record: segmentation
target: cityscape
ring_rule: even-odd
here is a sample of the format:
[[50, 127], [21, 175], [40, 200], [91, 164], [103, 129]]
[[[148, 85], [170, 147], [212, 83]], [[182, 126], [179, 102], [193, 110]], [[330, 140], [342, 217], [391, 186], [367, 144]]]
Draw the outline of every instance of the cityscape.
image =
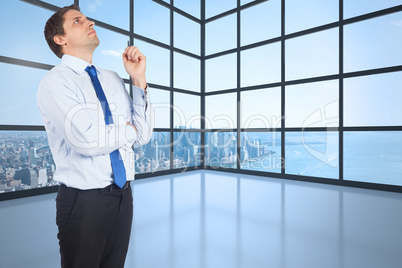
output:
[[[42, 131], [2, 131], [0, 135], [0, 193], [17, 191], [59, 185], [52, 178], [57, 169], [48, 144], [46, 132]], [[170, 132], [154, 132], [149, 143], [142, 146], [134, 146], [136, 174], [160, 171], [170, 169]], [[233, 132], [213, 132], [206, 134], [205, 152], [206, 156], [206, 165], [214, 167], [237, 168], [237, 134]], [[265, 159], [277, 155], [277, 149], [280, 153], [280, 142], [275, 144], [266, 134], [250, 133], [245, 136], [242, 132], [241, 149], [241, 155], [242, 169], [267, 170], [263, 166]], [[192, 132], [173, 132], [173, 168], [185, 168], [199, 166], [201, 162], [201, 132], [190, 131]], [[280, 166], [275, 166], [271, 171], [280, 170]], [[276, 165], [281, 165], [278, 159]]]

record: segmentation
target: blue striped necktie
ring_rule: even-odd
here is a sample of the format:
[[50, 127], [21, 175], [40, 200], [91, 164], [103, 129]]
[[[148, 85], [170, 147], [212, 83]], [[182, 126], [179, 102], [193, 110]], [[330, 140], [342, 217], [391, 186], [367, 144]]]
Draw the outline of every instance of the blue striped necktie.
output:
[[[85, 70], [89, 75], [91, 79], [96, 92], [96, 94], [101, 104], [102, 110], [103, 108], [104, 118], [106, 125], [113, 124], [113, 120], [111, 112], [105, 95], [99, 80], [97, 76], [97, 69], [93, 66], [88, 66]], [[122, 189], [126, 181], [126, 171], [120, 154], [117, 148], [116, 150], [110, 153], [110, 157], [114, 178], [115, 184]]]

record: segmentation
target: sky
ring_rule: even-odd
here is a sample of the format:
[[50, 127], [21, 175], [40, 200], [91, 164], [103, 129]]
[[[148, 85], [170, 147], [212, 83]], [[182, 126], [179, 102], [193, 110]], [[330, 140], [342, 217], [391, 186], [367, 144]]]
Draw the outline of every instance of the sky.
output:
[[[400, 65], [402, 58], [402, 53], [398, 53], [402, 43], [402, 11], [394, 14], [344, 26], [344, 72], [351, 72]], [[396, 125], [401, 123], [395, 113], [396, 107], [388, 104], [401, 97], [395, 85], [401, 80], [400, 72], [361, 78], [345, 79], [345, 125]], [[6, 21], [14, 21], [7, 27], [1, 27], [0, 34], [9, 38], [0, 44], [0, 55], [53, 65], [58, 64], [60, 60], [50, 51], [43, 37], [43, 26], [53, 12], [16, 0], [7, 0], [0, 13]], [[332, 29], [286, 40], [285, 45], [285, 77], [287, 81], [339, 73], [339, 28]], [[2, 124], [27, 124], [42, 125], [41, 118], [35, 108], [36, 87], [45, 71], [29, 68], [1, 64], [4, 84], [2, 91]], [[286, 88], [288, 126], [301, 126], [308, 116], [338, 100], [337, 93], [339, 86], [335, 80], [321, 83], [312, 83]], [[281, 48], [280, 41], [241, 52], [240, 83], [241, 87], [280, 82], [281, 78]], [[281, 25], [280, 10], [281, 0], [271, 0], [241, 11], [241, 46], [280, 36]], [[285, 30], [287, 34], [338, 21], [339, 15], [338, 0], [310, 0], [304, 1], [286, 0]], [[150, 0], [134, 0], [134, 32], [165, 44], [170, 45], [169, 10]], [[94, 53], [94, 64], [114, 70], [123, 78], [128, 78], [121, 60], [121, 53], [125, 49], [128, 37], [96, 26], [101, 43]], [[125, 30], [129, 30], [129, 1], [80, 0], [80, 4], [83, 14]], [[233, 53], [206, 61], [206, 92], [237, 88], [237, 54]], [[235, 48], [237, 43], [236, 29], [237, 15], [233, 14], [206, 24], [206, 55], [212, 54]], [[170, 50], [135, 39], [135, 43], [148, 58], [147, 75], [148, 82], [170, 87]], [[200, 93], [200, 60], [174, 52], [174, 87]], [[174, 13], [174, 46], [200, 56], [200, 24]], [[392, 0], [374, 1], [344, 0], [344, 17], [349, 18], [400, 4], [400, 1]], [[277, 103], [279, 99], [277, 90], [261, 90], [262, 98], [253, 98], [251, 111], [258, 112], [269, 120], [281, 110]], [[207, 115], [223, 114], [236, 123], [236, 103], [232, 101], [232, 95], [207, 97]], [[180, 112], [175, 112], [175, 125], [182, 125], [189, 119], [199, 114], [200, 107], [197, 102], [200, 98], [196, 96], [176, 93], [174, 99], [186, 118], [180, 118]], [[236, 7], [237, 0], [206, 1], [206, 18], [211, 17]], [[196, 18], [200, 18], [200, 1], [175, 0], [175, 5]], [[25, 91], [29, 109], [19, 109], [14, 104], [19, 95]], [[167, 103], [170, 97], [162, 89], [154, 93], [156, 101]], [[26, 79], [15, 85], [9, 78], [17, 76], [20, 71], [26, 73]], [[50, 0], [45, 2], [61, 6], [72, 4], [72, 0]], [[226, 127], [228, 122], [210, 119], [212, 128]], [[165, 116], [157, 116], [156, 127], [168, 127]], [[367, 99], [374, 100], [376, 105], [370, 105], [359, 98], [366, 91]], [[242, 122], [254, 115], [249, 111], [243, 111]], [[199, 121], [194, 120], [188, 127], [200, 128]], [[376, 90], [385, 79], [387, 87], [382, 90]], [[276, 107], [262, 113], [267, 103]], [[223, 100], [230, 108], [220, 109]], [[299, 98], [310, 105], [298, 104]], [[11, 110], [14, 117], [6, 116]], [[244, 4], [252, 1], [240, 1]]]

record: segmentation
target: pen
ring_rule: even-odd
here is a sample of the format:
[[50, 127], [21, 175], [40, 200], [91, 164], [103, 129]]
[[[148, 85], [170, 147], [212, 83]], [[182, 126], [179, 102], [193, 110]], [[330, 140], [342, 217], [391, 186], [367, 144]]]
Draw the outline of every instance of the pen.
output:
[[130, 45], [130, 41], [128, 39], [127, 44], [128, 48]]

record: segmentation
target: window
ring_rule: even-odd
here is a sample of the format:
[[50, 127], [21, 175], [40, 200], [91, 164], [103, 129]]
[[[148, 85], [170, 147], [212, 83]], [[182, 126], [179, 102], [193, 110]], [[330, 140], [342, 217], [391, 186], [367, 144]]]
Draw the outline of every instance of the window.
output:
[[102, 1], [84, 0], [80, 0], [79, 4], [81, 8], [81, 12], [88, 17], [98, 20], [100, 20], [104, 22], [123, 29], [125, 30], [129, 30], [129, 21], [130, 15], [129, 0]]
[[363, 131], [359, 132], [344, 132], [344, 176], [345, 180], [397, 185], [402, 186], [402, 136], [400, 131]]
[[148, 144], [141, 146], [135, 146], [134, 148], [135, 162], [136, 168], [136, 173], [146, 173], [153, 172], [170, 169], [170, 132], [154, 132], [150, 141]]
[[357, 16], [365, 14], [370, 12], [374, 12], [379, 10], [388, 8], [399, 5], [401, 4], [400, 0], [380, 0], [382, 1], [374, 0], [344, 0], [344, 18], [348, 18]]
[[93, 64], [102, 68], [112, 70], [118, 73], [120, 77], [128, 79], [130, 77], [125, 70], [122, 58], [122, 54], [126, 48], [129, 37], [124, 35], [119, 34], [114, 32], [100, 27], [96, 27], [97, 35], [100, 40], [100, 44], [95, 50], [93, 56]]
[[400, 52], [400, 49], [402, 45], [402, 37], [400, 34], [402, 27], [402, 12], [396, 13], [351, 24], [345, 26], [344, 33], [344, 66], [345, 72], [349, 72], [400, 65], [402, 64], [402, 56]]
[[240, 147], [241, 159], [241, 169], [261, 171], [270, 172], [281, 173], [281, 136], [280, 132], [241, 132], [241, 143]]
[[402, 72], [395, 72], [391, 73], [380, 74], [344, 79], [344, 126], [402, 126], [402, 109], [400, 105], [401, 95], [400, 85], [402, 84]]
[[214, 0], [205, 0], [205, 2], [206, 18], [207, 18], [220, 14], [231, 9], [236, 8], [237, 4], [237, 1], [235, 0], [222, 0], [218, 1]]
[[179, 14], [175, 13], [174, 16], [174, 46], [181, 49], [194, 54], [199, 55], [200, 53], [200, 24], [189, 19]]
[[241, 128], [245, 128], [249, 129], [254, 128], [281, 128], [281, 89], [278, 87], [273, 88], [245, 91], [241, 92], [241, 107], [240, 105], [241, 113]]
[[302, 1], [296, 0], [286, 0], [285, 15], [286, 20], [285, 22], [286, 30], [286, 34], [295, 32], [311, 28], [338, 21], [339, 17], [339, 0], [327, 0], [323, 1], [319, 0], [306, 0]]
[[311, 83], [288, 86], [285, 88], [286, 96], [286, 114], [285, 123], [286, 127], [300, 127], [304, 128], [313, 127], [337, 127], [339, 124], [339, 85], [338, 80], [330, 80], [328, 81]]
[[[7, 42], [4, 41], [0, 42], [0, 55], [10, 57], [49, 64], [58, 64], [59, 60], [49, 48], [45, 39], [43, 31], [46, 21], [53, 13], [50, 11], [19, 1], [7, 1], [7, 7], [0, 8], [0, 14], [3, 19], [9, 22], [14, 21], [14, 23], [7, 23], [7, 27], [0, 27], [0, 35], [7, 38]], [[29, 40], [30, 45], [27, 47], [27, 40]], [[19, 22], [15, 22], [17, 17]]]
[[[47, 72], [48, 71], [39, 69], [26, 67], [15, 65], [0, 63], [0, 78], [2, 82], [1, 91], [2, 95], [0, 99], [0, 124], [9, 125], [43, 125], [43, 121], [37, 108], [37, 91], [40, 81]], [[21, 79], [21, 74], [24, 74], [24, 79]], [[21, 96], [25, 96], [22, 99]]]
[[147, 65], [146, 74], [147, 82], [165, 86], [170, 86], [170, 54], [169, 50], [162, 48], [152, 44], [135, 39], [133, 44], [138, 47], [142, 53], [146, 56], [147, 61]]
[[43, 1], [60, 7], [68, 6], [72, 4], [74, 4], [74, 0], [45, 0]]
[[48, 144], [46, 132], [42, 131], [0, 131], [0, 193], [32, 189], [50, 186], [58, 184], [53, 180], [53, 174], [55, 170], [55, 165]]
[[231, 129], [237, 127], [237, 100], [236, 93], [230, 93], [226, 94], [222, 94], [210, 96], [206, 96], [206, 128], [213, 128], [211, 129], [222, 128]]
[[321, 177], [333, 179], [339, 179], [339, 143], [338, 132], [309, 132], [305, 131], [303, 132], [290, 132], [286, 133], [285, 148], [285, 169], [287, 174], [293, 174], [306, 176]]
[[286, 70], [285, 68], [286, 76], [286, 80], [291, 80], [314, 77], [318, 76], [331, 75], [339, 73], [339, 33], [337, 28], [335, 28], [286, 40]]
[[206, 156], [206, 165], [214, 167], [233, 168], [237, 168], [237, 133], [233, 132], [207, 132], [206, 135], [206, 142], [205, 146]]
[[173, 159], [174, 164], [174, 168], [186, 168], [200, 165], [201, 159], [200, 153], [201, 145], [201, 132], [174, 132], [174, 161]]
[[174, 128], [186, 129], [200, 128], [200, 97], [198, 96], [186, 94], [175, 92], [174, 95]]
[[[243, 10], [241, 12], [241, 46], [247, 45], [272, 38], [280, 36], [281, 32], [281, 0], [270, 0]], [[261, 27], [261, 25], [266, 25], [269, 27]]]
[[[116, 71], [124, 80], [127, 91], [131, 91], [130, 78], [123, 65], [121, 57], [129, 39], [147, 58], [146, 76], [155, 115], [154, 133], [148, 145], [134, 147], [137, 177], [151, 177], [160, 174], [199, 168], [202, 162], [210, 168], [250, 173], [265, 172], [269, 175], [292, 179], [318, 180], [344, 185], [362, 185], [376, 189], [399, 190], [401, 173], [400, 138], [402, 127], [399, 86], [402, 82], [402, 38], [400, 34], [402, 16], [400, 0], [343, 0], [343, 12], [339, 12], [339, 0], [271, 0], [267, 1], [237, 0], [178, 0], [172, 1], [134, 0], [132, 9], [128, 0], [113, 1], [76, 1], [85, 15], [100, 22], [95, 27], [101, 42], [95, 51], [93, 61], [96, 66]], [[18, 21], [0, 29], [1, 34], [8, 37], [0, 45], [0, 65], [2, 84], [0, 127], [0, 192], [28, 189], [53, 185], [51, 174], [56, 168], [48, 150], [44, 126], [36, 105], [37, 86], [45, 73], [60, 61], [50, 50], [43, 36], [43, 28], [47, 19], [59, 7], [73, 4], [72, 0], [45, 0], [36, 2], [12, 1], [0, 13], [6, 21]], [[201, 12], [205, 7], [205, 21], [201, 19]], [[35, 169], [38, 182], [31, 169]], [[24, 79], [18, 79], [23, 72]]]
[[206, 92], [213, 91], [235, 88], [237, 87], [237, 58], [235, 53], [234, 53], [223, 56], [206, 60], [205, 67], [206, 71], [206, 77], [205, 81], [206, 85]]
[[196, 92], [200, 92], [200, 60], [175, 52], [174, 55], [174, 87], [187, 90]]
[[152, 95], [149, 97], [151, 98], [152, 106], [154, 110], [154, 127], [157, 128], [170, 128], [170, 112], [171, 108], [170, 99], [170, 92], [166, 90], [162, 90], [153, 88], [152, 91]]
[[205, 27], [206, 35], [205, 37], [206, 41], [206, 54], [208, 55], [235, 48], [237, 43], [237, 30], [236, 32], [237, 19], [236, 14], [232, 14], [211, 22], [207, 23]]
[[270, 44], [251, 49], [245, 50], [241, 52], [241, 86], [243, 87], [250, 86], [280, 82], [281, 78], [281, 48], [280, 43], [276, 43]]
[[170, 11], [165, 7], [151, 0], [134, 0], [134, 32], [138, 34], [152, 39], [166, 44], [170, 44]]
[[199, 19], [200, 19], [200, 10], [201, 4], [200, 0], [194, 0], [190, 1], [186, 0], [175, 0], [174, 2], [174, 6], [195, 17]]

